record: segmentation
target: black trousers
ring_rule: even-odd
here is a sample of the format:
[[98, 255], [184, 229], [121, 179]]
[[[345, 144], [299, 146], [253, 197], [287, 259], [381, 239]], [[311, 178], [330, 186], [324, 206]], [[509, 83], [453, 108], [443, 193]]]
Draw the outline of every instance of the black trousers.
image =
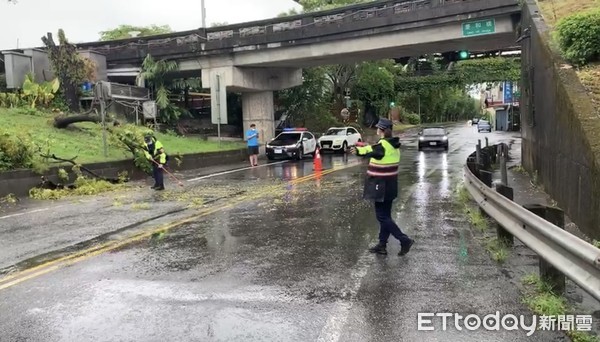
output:
[[399, 240], [402, 246], [410, 242], [410, 238], [405, 234], [399, 228], [392, 218], [391, 215], [393, 200], [388, 200], [383, 202], [375, 202], [375, 209], [376, 217], [379, 222], [380, 226], [379, 239], [381, 245], [386, 245], [388, 241], [390, 235], [394, 236], [398, 240]]
[[163, 169], [159, 168], [157, 164], [153, 163], [152, 165], [153, 169], [153, 177], [155, 181], [154, 187], [164, 187], [164, 173]]

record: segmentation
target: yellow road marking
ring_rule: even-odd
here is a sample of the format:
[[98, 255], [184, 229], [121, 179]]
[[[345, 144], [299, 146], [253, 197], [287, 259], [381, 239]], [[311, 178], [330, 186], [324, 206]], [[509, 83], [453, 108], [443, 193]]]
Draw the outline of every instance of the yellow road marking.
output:
[[[263, 191], [254, 195], [246, 196], [240, 196], [233, 201], [227, 204], [213, 208], [207, 209], [183, 219], [166, 224], [148, 231], [135, 234], [120, 240], [112, 241], [108, 241], [99, 245], [65, 256], [49, 261], [33, 267], [7, 276], [0, 279], [0, 290], [8, 288], [28, 280], [45, 274], [65, 266], [71, 265], [90, 258], [100, 254], [108, 252], [149, 237], [157, 233], [166, 231], [209, 215], [219, 211], [233, 207], [241, 203], [268, 195], [272, 191]], [[336, 167], [291, 180], [288, 182], [294, 184], [298, 184], [344, 169], [360, 165], [360, 163], [354, 163], [345, 165], [341, 167]], [[271, 189], [279, 188], [280, 185], [271, 187]]]

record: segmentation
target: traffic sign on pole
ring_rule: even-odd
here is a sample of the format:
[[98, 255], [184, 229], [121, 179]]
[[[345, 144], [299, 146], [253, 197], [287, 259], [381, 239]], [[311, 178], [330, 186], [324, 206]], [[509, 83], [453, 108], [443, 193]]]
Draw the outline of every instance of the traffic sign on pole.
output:
[[213, 74], [211, 81], [211, 122], [214, 124], [228, 124], [227, 115], [227, 96], [225, 83], [222, 80], [221, 75], [217, 74]]

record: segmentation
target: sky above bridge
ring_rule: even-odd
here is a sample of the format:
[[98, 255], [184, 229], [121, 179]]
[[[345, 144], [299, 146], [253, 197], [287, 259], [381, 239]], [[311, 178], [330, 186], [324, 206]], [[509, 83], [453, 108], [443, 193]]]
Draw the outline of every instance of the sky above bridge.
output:
[[[201, 27], [201, 0], [171, 0], [167, 1], [147, 0], [105, 0], [93, 2], [76, 0], [18, 0], [18, 4], [10, 4], [5, 0], [0, 1], [0, 50], [42, 46], [41, 37], [50, 32], [56, 33], [60, 27], [64, 29], [70, 41], [75, 42], [95, 41], [99, 39], [99, 32], [125, 24], [143, 26], [154, 24], [159, 25], [170, 25], [173, 30], [178, 31], [195, 29]], [[206, 14], [206, 24], [210, 27], [211, 23], [227, 23], [231, 24], [274, 17], [281, 13], [293, 8], [300, 9], [299, 5], [292, 0], [205, 0]]]

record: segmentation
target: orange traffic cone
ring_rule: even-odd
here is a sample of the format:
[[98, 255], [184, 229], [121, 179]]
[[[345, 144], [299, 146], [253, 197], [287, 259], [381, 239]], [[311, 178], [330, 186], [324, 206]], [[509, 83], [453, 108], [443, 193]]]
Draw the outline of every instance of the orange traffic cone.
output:
[[317, 147], [315, 151], [314, 159], [313, 161], [313, 165], [314, 171], [321, 171], [322, 169], [322, 162], [319, 148]]

